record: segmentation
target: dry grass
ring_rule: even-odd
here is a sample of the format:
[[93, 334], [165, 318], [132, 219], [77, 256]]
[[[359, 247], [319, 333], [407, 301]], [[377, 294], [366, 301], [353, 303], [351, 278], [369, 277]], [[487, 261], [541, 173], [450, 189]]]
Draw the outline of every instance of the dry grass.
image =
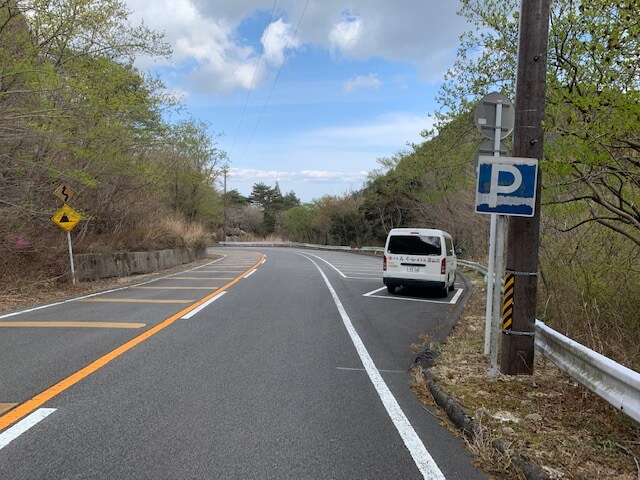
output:
[[140, 230], [144, 233], [143, 244], [158, 244], [163, 242], [173, 247], [192, 247], [194, 248], [203, 247], [210, 243], [210, 234], [204, 226], [195, 222], [188, 222], [182, 218], [174, 216], [169, 217], [165, 216], [158, 221], [151, 224], [144, 222], [140, 225]]
[[[499, 478], [517, 478], [518, 473], [509, 462], [509, 455], [497, 452], [494, 446], [498, 438], [507, 449], [513, 449], [552, 479], [637, 479], [640, 454], [640, 430], [637, 424], [570, 378], [541, 356], [536, 357], [534, 375], [513, 377], [499, 375], [494, 381], [489, 381], [489, 360], [483, 355], [484, 319], [484, 283], [481, 277], [468, 274], [474, 285], [474, 291], [460, 321], [445, 344], [440, 346], [438, 359], [432, 370], [438, 384], [457, 399], [467, 411], [473, 413], [476, 429], [476, 438], [471, 448], [483, 469]], [[503, 422], [494, 417], [500, 411], [510, 412], [517, 418], [518, 422]]]

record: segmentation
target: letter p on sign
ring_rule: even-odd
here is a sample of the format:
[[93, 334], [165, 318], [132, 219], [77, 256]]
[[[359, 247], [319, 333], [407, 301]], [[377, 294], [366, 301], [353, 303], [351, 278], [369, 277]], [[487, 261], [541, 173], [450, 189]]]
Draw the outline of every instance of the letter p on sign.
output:
[[494, 213], [511, 216], [533, 216], [535, 208], [535, 199], [538, 163], [537, 159], [532, 159], [516, 157], [500, 157], [480, 156], [478, 167], [478, 179], [476, 195], [476, 212], [488, 214]]
[[[500, 164], [494, 164], [491, 170], [491, 179], [489, 195], [489, 206], [493, 208], [497, 207], [498, 194], [511, 194], [520, 188], [522, 181], [522, 173], [514, 165]], [[501, 175], [503, 172], [511, 175], [512, 179], [512, 183], [504, 183], [505, 177], [509, 177], [509, 175]], [[503, 184], [499, 184], [501, 179], [503, 180]]]

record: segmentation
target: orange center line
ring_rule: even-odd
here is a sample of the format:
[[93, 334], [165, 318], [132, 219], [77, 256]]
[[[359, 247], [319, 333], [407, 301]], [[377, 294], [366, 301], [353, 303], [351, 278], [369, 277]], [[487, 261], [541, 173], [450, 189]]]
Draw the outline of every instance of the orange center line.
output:
[[245, 274], [258, 267], [265, 255], [260, 254], [260, 259], [251, 267], [230, 282], [198, 301], [175, 314], [153, 327], [99, 358], [71, 375], [19, 405], [0, 417], [0, 432], [6, 428], [34, 411], [58, 395], [106, 365], [119, 356], [128, 351], [169, 326], [188, 313], [226, 289], [242, 280]]

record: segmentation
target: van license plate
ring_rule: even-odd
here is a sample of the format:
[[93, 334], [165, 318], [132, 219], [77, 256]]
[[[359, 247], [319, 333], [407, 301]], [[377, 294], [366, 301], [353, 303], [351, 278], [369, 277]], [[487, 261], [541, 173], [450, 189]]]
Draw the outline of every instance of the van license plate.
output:
[[416, 266], [407, 266], [407, 272], [414, 273], [419, 273], [420, 271], [420, 267]]

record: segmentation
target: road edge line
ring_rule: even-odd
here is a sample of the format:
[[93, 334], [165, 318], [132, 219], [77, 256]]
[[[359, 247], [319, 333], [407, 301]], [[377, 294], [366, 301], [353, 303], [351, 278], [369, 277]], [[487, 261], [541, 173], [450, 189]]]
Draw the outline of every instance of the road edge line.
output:
[[24, 433], [43, 420], [57, 410], [53, 408], [40, 408], [10, 428], [0, 434], [0, 450], [1, 450]]
[[416, 466], [425, 479], [432, 480], [445, 480], [444, 475], [418, 435], [381, 375], [362, 340], [358, 334], [335, 290], [318, 264], [310, 258], [306, 257], [319, 271], [334, 301], [346, 329], [366, 372], [396, 429], [400, 435]]

